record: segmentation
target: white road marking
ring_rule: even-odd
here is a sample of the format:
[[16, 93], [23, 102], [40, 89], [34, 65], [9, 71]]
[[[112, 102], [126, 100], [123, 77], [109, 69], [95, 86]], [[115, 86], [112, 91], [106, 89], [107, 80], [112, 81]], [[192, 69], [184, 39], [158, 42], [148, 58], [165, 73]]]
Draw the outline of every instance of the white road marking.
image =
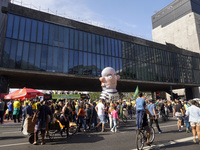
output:
[[16, 131], [14, 132], [2, 132], [2, 134], [6, 134], [17, 133], [22, 133], [20, 131]]
[[5, 147], [13, 146], [24, 145], [31, 144], [28, 142], [24, 143], [20, 143], [14, 144], [0, 145], [0, 148]]
[[177, 124], [173, 124], [173, 125], [161, 126], [159, 127], [161, 128], [165, 128], [173, 126], [177, 126]]
[[[170, 141], [169, 142], [157, 145], [153, 145], [145, 147], [142, 149], [148, 150], [154, 148], [161, 148], [162, 147], [171, 145], [184, 142], [193, 140], [193, 136], [191, 137], [189, 137], [176, 140]], [[134, 149], [132, 150], [136, 150], [138, 149]]]

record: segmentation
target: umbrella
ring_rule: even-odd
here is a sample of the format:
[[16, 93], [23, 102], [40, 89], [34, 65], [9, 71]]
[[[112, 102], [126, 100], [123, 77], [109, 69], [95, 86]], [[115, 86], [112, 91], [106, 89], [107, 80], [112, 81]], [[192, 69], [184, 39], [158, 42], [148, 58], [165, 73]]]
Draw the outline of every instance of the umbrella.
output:
[[39, 96], [43, 96], [44, 94], [41, 92], [33, 89], [27, 88], [22, 88], [24, 89], [20, 89], [9, 94], [4, 97], [4, 99], [20, 99], [31, 98]]

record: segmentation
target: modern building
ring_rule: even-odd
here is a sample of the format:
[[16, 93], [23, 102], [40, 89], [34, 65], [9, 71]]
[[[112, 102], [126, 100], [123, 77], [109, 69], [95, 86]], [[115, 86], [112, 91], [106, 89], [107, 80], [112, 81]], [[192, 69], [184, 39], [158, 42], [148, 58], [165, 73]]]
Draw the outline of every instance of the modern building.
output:
[[[152, 17], [153, 30], [152, 31], [153, 41], [156, 42], [169, 45], [169, 44], [173, 44], [181, 48], [187, 49], [187, 50], [195, 52], [200, 53], [200, 1], [198, 0], [174, 0], [173, 2], [161, 10], [159, 11], [154, 15]], [[200, 88], [192, 88], [195, 92], [196, 97], [200, 97]]]
[[0, 65], [0, 70], [1, 82], [0, 86], [1, 92], [6, 92], [8, 87], [16, 88], [27, 87], [42, 89], [91, 91], [101, 91], [99, 78], [103, 69], [108, 66], [113, 67], [121, 77], [118, 83], [117, 88], [119, 92], [134, 92], [137, 85], [140, 91], [164, 91], [168, 92], [172, 89], [186, 88], [187, 98], [194, 97], [193, 88], [200, 86], [200, 54], [179, 48], [172, 45], [165, 45], [110, 30], [54, 15], [9, 3], [7, 7], [1, 7], [2, 14], [6, 16], [3, 23], [4, 30], [1, 30]]
[[191, 51], [195, 52], [200, 53], [200, 0], [174, 0], [173, 2], [152, 16], [152, 20], [153, 28], [152, 33], [153, 41], [165, 44], [169, 43], [174, 44], [179, 47]]

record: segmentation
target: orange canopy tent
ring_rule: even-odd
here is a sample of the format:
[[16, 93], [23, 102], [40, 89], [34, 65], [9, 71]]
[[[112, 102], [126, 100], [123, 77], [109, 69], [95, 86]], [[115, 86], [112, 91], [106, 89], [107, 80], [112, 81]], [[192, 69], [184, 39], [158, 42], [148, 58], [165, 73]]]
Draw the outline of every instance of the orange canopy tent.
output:
[[20, 89], [9, 94], [4, 97], [4, 99], [20, 99], [24, 100], [26, 98], [31, 98], [39, 96], [43, 96], [44, 94], [41, 92], [33, 89], [27, 88], [22, 88], [24, 89]]

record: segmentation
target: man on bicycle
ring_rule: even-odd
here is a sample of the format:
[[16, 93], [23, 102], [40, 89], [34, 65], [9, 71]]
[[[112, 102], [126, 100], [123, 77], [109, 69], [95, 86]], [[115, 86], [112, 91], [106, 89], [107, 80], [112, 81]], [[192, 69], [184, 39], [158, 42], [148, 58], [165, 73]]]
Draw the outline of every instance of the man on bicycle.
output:
[[143, 95], [140, 91], [139, 96], [140, 97], [136, 99], [136, 119], [137, 127], [139, 130], [143, 129], [147, 131], [147, 143], [146, 143], [149, 147], [150, 145], [149, 139], [150, 137], [151, 129], [148, 124], [147, 114], [149, 114], [151, 118], [152, 117], [153, 117], [149, 111], [147, 111], [149, 110], [144, 107], [146, 107], [145, 98], [144, 100]]
[[140, 130], [142, 127], [142, 123], [143, 117], [145, 113], [145, 104], [146, 106], [145, 99], [144, 100], [143, 95], [141, 91], [139, 94], [139, 98], [137, 98], [135, 102], [136, 104], [136, 120], [137, 128]]

